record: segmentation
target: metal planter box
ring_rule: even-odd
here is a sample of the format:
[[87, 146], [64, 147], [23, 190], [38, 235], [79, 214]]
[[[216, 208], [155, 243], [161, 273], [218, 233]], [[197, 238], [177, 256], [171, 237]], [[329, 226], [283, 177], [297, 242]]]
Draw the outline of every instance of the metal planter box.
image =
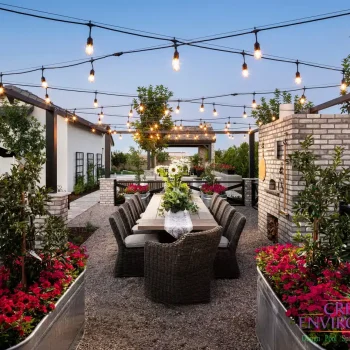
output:
[[324, 348], [313, 342], [306, 335], [292, 320], [285, 315], [286, 309], [278, 298], [261, 272], [258, 268], [257, 293], [257, 309], [256, 332], [258, 338], [263, 350], [324, 350]]
[[46, 315], [27, 338], [18, 344], [6, 350], [65, 350], [74, 349], [83, 333], [85, 317], [85, 270], [74, 282], [61, 297], [56, 304], [56, 309]]

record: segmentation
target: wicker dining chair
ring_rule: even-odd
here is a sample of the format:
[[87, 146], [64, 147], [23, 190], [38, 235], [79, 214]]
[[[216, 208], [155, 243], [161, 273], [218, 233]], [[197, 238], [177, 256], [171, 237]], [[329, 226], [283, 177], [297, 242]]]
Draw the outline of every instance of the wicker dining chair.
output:
[[214, 210], [213, 209], [213, 207], [215, 203], [218, 199], [219, 198], [219, 194], [218, 193], [214, 193], [212, 196], [209, 208], [210, 211]]
[[231, 206], [228, 202], [224, 200], [222, 204], [219, 207], [214, 217], [217, 222], [218, 223], [220, 224], [222, 217], [225, 211], [231, 207]]
[[135, 196], [136, 199], [139, 204], [140, 208], [141, 208], [141, 212], [144, 212], [146, 210], [146, 206], [143, 200], [142, 199], [141, 195], [138, 193], [136, 193]]
[[136, 208], [135, 202], [131, 200], [133, 199], [127, 199], [125, 202], [125, 206], [126, 204], [129, 208], [133, 218], [133, 221], [136, 223], [140, 218], [140, 217]]
[[115, 277], [140, 277], [144, 276], [144, 246], [147, 241], [159, 242], [158, 235], [156, 234], [141, 235], [143, 234], [134, 235], [128, 225], [128, 221], [125, 210], [121, 205], [117, 210], [109, 219], [110, 224], [117, 242], [118, 248], [114, 272]]
[[127, 219], [128, 220], [129, 228], [132, 229], [132, 227], [136, 225], [136, 221], [135, 221], [133, 216], [129, 205], [125, 202], [120, 206], [124, 208]]
[[226, 207], [226, 209], [223, 214], [219, 222], [218, 222], [223, 228], [222, 233], [224, 237], [228, 229], [230, 225], [232, 219], [236, 210], [234, 207], [230, 206], [228, 207]]
[[211, 211], [212, 215], [214, 215], [217, 211], [219, 206], [223, 201], [224, 199], [222, 197], [218, 196], [216, 201], [213, 204]]
[[214, 262], [214, 272], [216, 278], [220, 278], [229, 279], [238, 278], [240, 274], [239, 268], [236, 256], [236, 251], [239, 239], [244, 228], [246, 222], [246, 218], [242, 213], [235, 212], [231, 220], [230, 224], [228, 228], [221, 238]]
[[210, 301], [210, 284], [213, 271], [213, 263], [221, 235], [222, 228], [219, 226], [210, 230], [194, 233], [185, 234], [173, 243], [167, 244], [162, 244], [151, 242], [145, 243], [145, 293], [147, 297], [156, 302], [168, 304], [184, 304]]

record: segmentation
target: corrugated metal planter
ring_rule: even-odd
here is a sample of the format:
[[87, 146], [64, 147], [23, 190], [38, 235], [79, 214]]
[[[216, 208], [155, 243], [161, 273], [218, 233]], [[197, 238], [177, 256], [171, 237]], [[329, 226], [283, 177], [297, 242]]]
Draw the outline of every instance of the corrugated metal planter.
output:
[[210, 206], [211, 200], [213, 195], [206, 194], [202, 192], [201, 193], [201, 197], [205, 205], [209, 208]]
[[258, 268], [257, 293], [257, 310], [256, 333], [263, 350], [324, 350], [324, 348], [311, 341], [301, 329], [289, 318], [285, 315], [286, 309], [278, 298], [261, 272]]
[[79, 340], [83, 333], [85, 317], [85, 270], [74, 282], [61, 297], [56, 304], [56, 308], [42, 319], [30, 335], [22, 342], [6, 350], [66, 350], [73, 349]]

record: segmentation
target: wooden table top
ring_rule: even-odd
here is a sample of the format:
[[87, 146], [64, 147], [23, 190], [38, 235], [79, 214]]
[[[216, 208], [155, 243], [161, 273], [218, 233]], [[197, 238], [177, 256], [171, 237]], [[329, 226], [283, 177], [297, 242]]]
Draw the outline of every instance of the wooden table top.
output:
[[[160, 194], [155, 194], [152, 198], [141, 218], [138, 224], [138, 230], [164, 230], [164, 216], [161, 216], [158, 211], [161, 203], [162, 195]], [[198, 212], [194, 214], [190, 214], [193, 226], [193, 230], [197, 231], [201, 231], [211, 229], [218, 226], [218, 225], [211, 213], [204, 203], [198, 195], [192, 195], [192, 198], [199, 208]]]

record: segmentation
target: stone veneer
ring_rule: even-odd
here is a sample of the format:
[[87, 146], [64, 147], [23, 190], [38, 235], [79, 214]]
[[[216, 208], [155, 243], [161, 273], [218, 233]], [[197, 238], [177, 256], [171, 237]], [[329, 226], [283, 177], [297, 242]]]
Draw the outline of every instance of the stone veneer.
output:
[[100, 183], [100, 205], [114, 205], [114, 183], [115, 179], [113, 178], [101, 178], [99, 179]]
[[[319, 158], [316, 162], [321, 166], [325, 166], [331, 163], [334, 152], [334, 147], [338, 145], [344, 148], [343, 166], [350, 167], [350, 120], [349, 115], [319, 114], [299, 114], [297, 115], [292, 115], [263, 126], [259, 130], [259, 161], [262, 157], [263, 151], [262, 147], [264, 144], [264, 156], [266, 163], [266, 177], [264, 181], [259, 180], [259, 231], [266, 236], [267, 228], [267, 214], [272, 215], [278, 219], [278, 241], [282, 243], [291, 241], [293, 236], [297, 230], [296, 225], [292, 222], [293, 216], [292, 206], [296, 199], [299, 191], [303, 189], [303, 184], [300, 180], [300, 176], [298, 172], [292, 169], [291, 165], [286, 165], [287, 173], [287, 182], [285, 188], [287, 195], [287, 202], [286, 215], [282, 213], [283, 209], [283, 193], [279, 191], [277, 187], [279, 182], [280, 176], [283, 183], [283, 175], [279, 174], [280, 167], [283, 166], [283, 145], [281, 145], [281, 159], [277, 159], [275, 155], [275, 149], [277, 141], [282, 142], [286, 137], [287, 141], [287, 157], [296, 150], [300, 149], [300, 141], [304, 140], [307, 135], [313, 134], [314, 140], [314, 144], [311, 148]], [[276, 191], [269, 190], [269, 183], [271, 179], [276, 181]], [[306, 232], [307, 228], [302, 226], [301, 231]]]

